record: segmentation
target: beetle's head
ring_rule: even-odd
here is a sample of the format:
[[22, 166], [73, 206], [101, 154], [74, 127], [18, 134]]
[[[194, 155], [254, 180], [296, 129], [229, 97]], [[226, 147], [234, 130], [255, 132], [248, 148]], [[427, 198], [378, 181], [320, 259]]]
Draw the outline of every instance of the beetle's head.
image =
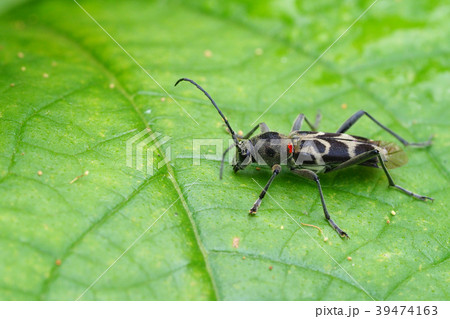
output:
[[234, 172], [245, 169], [245, 167], [252, 163], [252, 154], [254, 147], [251, 141], [252, 140], [241, 140], [236, 146], [236, 154], [235, 158], [233, 162], [233, 168]]

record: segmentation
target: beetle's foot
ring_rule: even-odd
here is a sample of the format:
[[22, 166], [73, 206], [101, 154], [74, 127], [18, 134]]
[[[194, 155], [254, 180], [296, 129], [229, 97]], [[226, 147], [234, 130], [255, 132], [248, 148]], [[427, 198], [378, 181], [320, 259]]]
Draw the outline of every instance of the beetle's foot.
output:
[[337, 231], [341, 237], [345, 238], [350, 239], [350, 238], [347, 233], [339, 229], [338, 231], [337, 229]]
[[261, 203], [261, 199], [259, 197], [255, 202], [253, 206], [250, 210], [249, 213], [250, 215], [254, 215], [256, 214], [259, 207]]
[[345, 238], [350, 238], [347, 233], [342, 230], [332, 219], [328, 219], [329, 224], [330, 224], [335, 231], [342, 237]]
[[429, 139], [428, 140], [423, 142], [409, 143], [406, 146], [414, 147], [419, 148], [421, 148], [429, 146], [432, 144], [432, 140], [434, 136], [435, 135], [431, 135]]
[[396, 188], [406, 194], [415, 198], [419, 200], [425, 201], [430, 200], [430, 201], [434, 201], [434, 199], [430, 197], [417, 194], [410, 191], [398, 185], [391, 185], [391, 186]]
[[415, 194], [412, 196], [420, 200], [424, 201], [431, 200], [429, 201], [434, 201], [434, 198], [433, 198], [426, 196]]

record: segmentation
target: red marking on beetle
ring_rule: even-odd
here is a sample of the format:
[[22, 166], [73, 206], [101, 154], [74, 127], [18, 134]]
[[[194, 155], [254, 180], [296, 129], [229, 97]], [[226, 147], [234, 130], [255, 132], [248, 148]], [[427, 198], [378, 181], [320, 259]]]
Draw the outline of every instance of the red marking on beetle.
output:
[[290, 154], [294, 153], [293, 152], [293, 145], [292, 144], [288, 144], [289, 155]]

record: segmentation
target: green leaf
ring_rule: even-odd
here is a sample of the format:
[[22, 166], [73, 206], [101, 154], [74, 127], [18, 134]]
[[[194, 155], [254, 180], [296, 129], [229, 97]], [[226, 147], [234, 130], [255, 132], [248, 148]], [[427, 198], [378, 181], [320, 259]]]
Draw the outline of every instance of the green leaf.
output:
[[[218, 180], [219, 160], [202, 158], [200, 166], [193, 165], [193, 139], [207, 138], [227, 140], [228, 136], [216, 111], [198, 89], [185, 82], [174, 88], [176, 79], [189, 76], [203, 86], [215, 99], [235, 129], [245, 131], [373, 2], [369, 1], [315, 2], [210, 1], [190, 3], [180, 1], [132, 2], [81, 1], [82, 5], [178, 103], [173, 100], [73, 1], [11, 1], [0, 4], [1, 103], [0, 110], [0, 299], [84, 300], [279, 300], [449, 300], [448, 227], [449, 82], [448, 5], [445, 1], [379, 1], [336, 42], [261, 118], [271, 129], [287, 133], [299, 112], [312, 119], [319, 109], [323, 115], [321, 130], [333, 132], [356, 111], [362, 108], [409, 141], [422, 141], [435, 134], [433, 146], [425, 149], [407, 149], [410, 163], [391, 172], [395, 181], [406, 188], [435, 198], [435, 202], [420, 202], [389, 188], [383, 171], [358, 166], [320, 177], [331, 217], [352, 237], [343, 241], [325, 222], [316, 186], [286, 172], [277, 177], [255, 218], [246, 214], [271, 174], [267, 167], [259, 171], [252, 166], [236, 174], [226, 165], [223, 180]], [[157, 149], [160, 155], [170, 149], [174, 159], [156, 170], [152, 176], [127, 165], [126, 141], [146, 129], [171, 139]], [[350, 130], [352, 134], [391, 141], [395, 140], [365, 117]], [[299, 227], [298, 222], [321, 227], [323, 236], [314, 227]]]

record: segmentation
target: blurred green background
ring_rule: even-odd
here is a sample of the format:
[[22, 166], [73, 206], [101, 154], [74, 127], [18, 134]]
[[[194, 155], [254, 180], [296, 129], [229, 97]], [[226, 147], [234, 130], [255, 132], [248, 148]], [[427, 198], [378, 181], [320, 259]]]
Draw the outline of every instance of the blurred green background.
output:
[[[0, 6], [0, 300], [307, 300], [449, 300], [448, 228], [449, 82], [449, 6], [447, 1], [378, 0], [348, 31], [261, 119], [272, 129], [287, 133], [299, 112], [313, 118], [319, 109], [323, 116], [320, 130], [333, 132], [356, 111], [362, 108], [409, 141], [422, 141], [435, 134], [433, 147], [425, 149], [406, 149], [411, 161], [391, 173], [398, 184], [436, 199], [434, 203], [420, 202], [388, 188], [382, 171], [358, 166], [320, 178], [329, 210], [335, 221], [350, 234], [351, 240], [342, 240], [325, 222], [316, 187], [285, 172], [277, 177], [256, 218], [246, 214], [260, 191], [258, 184], [267, 182], [271, 170], [250, 168], [236, 175], [226, 166], [223, 180], [218, 180], [219, 161], [203, 159], [200, 166], [192, 166], [192, 138], [228, 138], [218, 115], [200, 91], [185, 83], [175, 88], [173, 84], [180, 76], [197, 80], [215, 99], [236, 130], [248, 131], [256, 120], [374, 1], [79, 1], [81, 5], [176, 100], [176, 104], [74, 1], [5, 1]], [[172, 138], [159, 151], [170, 148], [175, 158], [151, 176], [126, 165], [126, 141], [145, 128]], [[348, 132], [376, 139], [393, 140], [388, 134], [365, 118]], [[324, 235], [311, 227], [299, 228], [274, 200], [298, 221], [322, 228]], [[120, 260], [116, 259], [139, 238]], [[89, 174], [69, 183], [88, 170]]]

